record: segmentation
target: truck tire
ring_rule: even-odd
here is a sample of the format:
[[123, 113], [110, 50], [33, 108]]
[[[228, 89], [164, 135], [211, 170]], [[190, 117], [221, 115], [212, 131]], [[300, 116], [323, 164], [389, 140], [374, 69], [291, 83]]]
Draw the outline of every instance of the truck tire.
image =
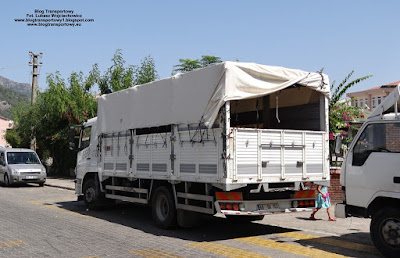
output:
[[100, 189], [98, 181], [92, 178], [85, 181], [83, 188], [83, 199], [85, 203], [88, 208], [93, 209], [99, 208], [100, 204], [102, 204], [102, 199]]
[[250, 223], [250, 222], [262, 220], [264, 217], [264, 215], [245, 216], [241, 215], [225, 215], [228, 221], [234, 223]]
[[400, 209], [396, 208], [387, 208], [381, 210], [375, 214], [372, 218], [370, 227], [371, 237], [377, 249], [381, 251], [385, 256], [390, 257], [398, 257], [400, 250]]
[[177, 221], [177, 214], [175, 204], [172, 193], [170, 192], [166, 186], [162, 186], [157, 188], [152, 199], [152, 215], [156, 225], [160, 228], [165, 229], [169, 228], [176, 225]]

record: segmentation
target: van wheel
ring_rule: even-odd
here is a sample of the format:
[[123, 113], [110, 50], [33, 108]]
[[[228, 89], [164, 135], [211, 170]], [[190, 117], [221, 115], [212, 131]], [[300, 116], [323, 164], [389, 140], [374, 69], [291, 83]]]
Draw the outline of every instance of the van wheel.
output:
[[10, 187], [10, 182], [8, 174], [5, 174], [4, 179], [4, 185], [8, 187], [9, 185]]
[[400, 252], [400, 209], [396, 208], [387, 208], [381, 210], [376, 214], [372, 217], [370, 229], [372, 239], [375, 245], [385, 256], [390, 257], [397, 257]]
[[159, 228], [166, 229], [170, 227], [175, 226], [177, 221], [176, 210], [174, 201], [172, 193], [164, 186], [160, 186], [162, 187], [157, 188], [154, 194], [152, 201], [152, 215], [154, 220], [156, 224]]
[[83, 198], [85, 203], [88, 208], [93, 209], [97, 209], [101, 201], [100, 192], [100, 188], [98, 182], [97, 182], [93, 179], [89, 179], [84, 183], [83, 190]]
[[39, 187], [44, 187], [45, 182], [44, 184], [44, 182], [40, 182], [39, 184], [38, 182]]

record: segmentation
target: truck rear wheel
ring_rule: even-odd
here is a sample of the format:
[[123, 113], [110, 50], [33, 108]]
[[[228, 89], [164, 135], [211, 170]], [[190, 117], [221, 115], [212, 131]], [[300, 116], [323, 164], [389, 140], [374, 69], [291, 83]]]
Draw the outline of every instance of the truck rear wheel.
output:
[[375, 245], [385, 256], [390, 257], [398, 257], [400, 250], [400, 209], [394, 208], [387, 208], [380, 211], [372, 217], [371, 225], [370, 227], [371, 237]]
[[162, 186], [157, 188], [152, 199], [152, 215], [155, 222], [157, 226], [163, 229], [167, 229], [168, 228], [176, 225], [177, 220], [176, 209], [172, 193], [170, 192], [166, 186]]

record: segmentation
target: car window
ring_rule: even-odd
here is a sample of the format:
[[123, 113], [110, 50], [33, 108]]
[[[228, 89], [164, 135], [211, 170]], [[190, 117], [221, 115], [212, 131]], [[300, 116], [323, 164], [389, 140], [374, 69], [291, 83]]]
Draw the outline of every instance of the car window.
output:
[[40, 164], [40, 162], [36, 154], [37, 153], [29, 152], [7, 152], [7, 158], [8, 164]]

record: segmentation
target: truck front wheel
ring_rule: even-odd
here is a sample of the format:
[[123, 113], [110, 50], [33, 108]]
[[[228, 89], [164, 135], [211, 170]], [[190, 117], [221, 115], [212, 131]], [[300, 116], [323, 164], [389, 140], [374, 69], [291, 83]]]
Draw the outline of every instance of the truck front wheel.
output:
[[166, 186], [162, 186], [157, 188], [152, 199], [152, 215], [155, 222], [158, 227], [165, 229], [176, 225], [177, 218], [176, 214], [176, 210], [174, 202], [172, 193], [171, 193]]
[[100, 188], [98, 182], [95, 181], [95, 179], [89, 179], [84, 183], [83, 190], [83, 194], [84, 194], [83, 198], [87, 207], [93, 209], [97, 208], [101, 201], [100, 194]]
[[375, 245], [385, 256], [390, 257], [398, 257], [400, 250], [400, 209], [394, 208], [387, 208], [376, 213], [372, 218], [370, 229], [372, 239]]

